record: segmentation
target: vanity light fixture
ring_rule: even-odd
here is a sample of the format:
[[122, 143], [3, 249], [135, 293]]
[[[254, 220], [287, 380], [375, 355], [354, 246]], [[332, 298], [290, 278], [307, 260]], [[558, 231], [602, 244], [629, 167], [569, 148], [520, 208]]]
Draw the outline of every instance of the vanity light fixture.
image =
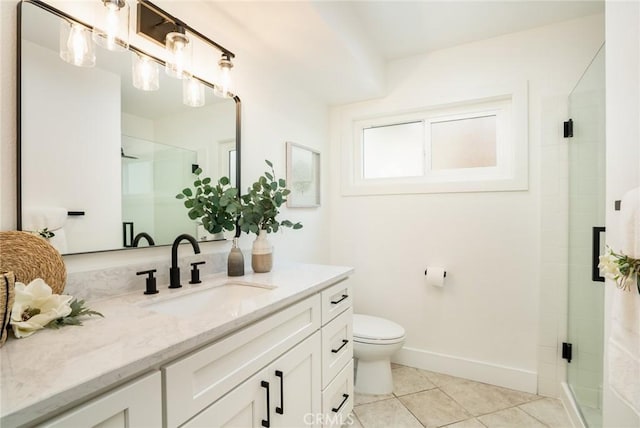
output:
[[[190, 62], [193, 42], [192, 37], [197, 38], [221, 52], [222, 57], [218, 64], [220, 68], [219, 81], [215, 84], [217, 96], [232, 97], [230, 90], [230, 71], [233, 66], [232, 59], [236, 56], [230, 51], [147, 0], [138, 0], [137, 11], [137, 33], [142, 36], [166, 48], [169, 57], [166, 62], [166, 70], [169, 75], [179, 78], [189, 78], [192, 71]], [[183, 94], [186, 100], [187, 93]], [[188, 84], [184, 84], [185, 89]]]
[[59, 35], [60, 35], [59, 44], [59, 56], [66, 62], [73, 65], [83, 67], [94, 67], [96, 59], [94, 48], [91, 38], [91, 30], [83, 25], [78, 23], [65, 20], [61, 20]]
[[187, 78], [183, 79], [183, 103], [188, 106], [195, 107], [200, 107], [205, 105], [205, 89], [203, 83], [195, 77], [192, 76]]
[[133, 86], [138, 89], [145, 91], [154, 91], [159, 89], [159, 70], [158, 63], [153, 59], [145, 55], [133, 52], [132, 53], [132, 74]]
[[227, 53], [223, 53], [221, 58], [218, 63], [220, 72], [220, 79], [219, 84], [216, 85], [216, 89], [215, 94], [225, 98], [231, 97], [231, 75], [230, 70], [234, 67], [230, 57]]
[[165, 70], [168, 75], [175, 78], [182, 79], [187, 79], [186, 70], [191, 66], [191, 56], [192, 46], [182, 27], [178, 27], [178, 31], [167, 33], [165, 40], [165, 46], [168, 53], [168, 57], [166, 63]]
[[100, 46], [112, 51], [124, 51], [128, 49], [129, 43], [129, 20], [130, 10], [129, 6], [125, 0], [101, 0], [105, 8], [96, 15], [96, 24], [93, 30], [93, 41]]

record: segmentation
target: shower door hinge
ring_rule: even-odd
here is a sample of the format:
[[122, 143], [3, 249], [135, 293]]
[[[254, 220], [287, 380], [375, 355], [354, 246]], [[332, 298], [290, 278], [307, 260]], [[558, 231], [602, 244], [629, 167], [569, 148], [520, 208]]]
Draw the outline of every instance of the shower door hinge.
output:
[[563, 133], [564, 138], [569, 138], [573, 137], [573, 121], [572, 119], [568, 119], [570, 120], [564, 122], [564, 135]]
[[571, 343], [563, 342], [562, 345], [562, 358], [567, 360], [569, 364], [570, 363], [572, 359], [572, 345]]

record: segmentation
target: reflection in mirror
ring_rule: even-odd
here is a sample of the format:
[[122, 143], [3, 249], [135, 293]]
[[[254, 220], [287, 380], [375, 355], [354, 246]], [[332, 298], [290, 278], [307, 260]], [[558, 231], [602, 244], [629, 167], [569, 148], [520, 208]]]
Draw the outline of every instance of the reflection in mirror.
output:
[[[132, 71], [139, 55], [133, 51], [113, 52], [96, 47], [96, 66], [91, 68], [72, 66], [59, 58], [58, 34], [63, 18], [37, 4], [21, 2], [20, 84], [19, 91], [20, 114], [18, 224], [21, 230], [38, 231], [46, 228], [56, 235], [49, 241], [64, 254], [111, 250], [132, 247], [136, 236], [149, 236], [156, 245], [168, 245], [180, 233], [189, 233], [201, 240], [220, 239], [224, 236], [212, 236], [188, 217], [186, 208], [174, 196], [193, 182], [192, 171], [199, 165], [204, 175], [216, 178], [225, 175], [237, 181], [239, 123], [237, 123], [239, 100], [215, 97], [212, 86], [204, 85], [204, 106], [193, 107], [183, 104], [183, 82], [164, 73], [152, 74], [157, 80], [147, 81], [145, 89], [159, 86], [158, 90], [141, 90], [134, 87]], [[147, 246], [150, 239], [138, 239], [136, 245]]]

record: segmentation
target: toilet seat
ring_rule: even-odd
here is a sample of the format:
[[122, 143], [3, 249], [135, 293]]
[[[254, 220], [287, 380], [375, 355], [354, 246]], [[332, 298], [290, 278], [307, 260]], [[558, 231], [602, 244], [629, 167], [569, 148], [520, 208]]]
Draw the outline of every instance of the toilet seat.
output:
[[358, 314], [354, 314], [353, 319], [353, 339], [355, 342], [380, 345], [393, 344], [401, 342], [405, 340], [405, 331], [403, 327], [389, 320], [373, 316]]

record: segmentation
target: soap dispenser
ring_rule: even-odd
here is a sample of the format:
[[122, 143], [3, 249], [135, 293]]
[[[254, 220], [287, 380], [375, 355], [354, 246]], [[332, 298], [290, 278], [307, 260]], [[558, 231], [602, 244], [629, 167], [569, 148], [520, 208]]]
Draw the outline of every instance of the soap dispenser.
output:
[[238, 246], [238, 238], [234, 238], [231, 250], [228, 257], [228, 276], [232, 277], [244, 275], [244, 258], [242, 253]]

